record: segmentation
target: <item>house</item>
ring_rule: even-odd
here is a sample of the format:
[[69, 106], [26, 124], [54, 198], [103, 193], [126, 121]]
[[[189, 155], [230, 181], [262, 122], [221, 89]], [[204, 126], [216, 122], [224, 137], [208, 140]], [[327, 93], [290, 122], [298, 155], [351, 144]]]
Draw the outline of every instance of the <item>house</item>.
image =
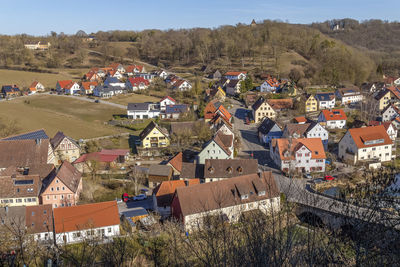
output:
[[340, 100], [343, 105], [348, 105], [348, 104], [361, 102], [363, 100], [363, 96], [361, 93], [360, 89], [356, 88], [338, 88], [335, 94], [338, 100]]
[[166, 165], [170, 166], [173, 170], [173, 175], [180, 175], [180, 174], [182, 170], [183, 157], [183, 153], [181, 152], [180, 152], [175, 155], [175, 156], [170, 159], [169, 160]]
[[182, 223], [185, 231], [195, 230], [202, 227], [204, 223], [209, 216], [219, 216], [228, 222], [237, 222], [243, 213], [248, 211], [257, 210], [267, 214], [273, 211], [278, 212], [280, 209], [280, 194], [271, 172], [263, 172], [259, 174], [253, 174], [237, 177], [215, 182], [177, 188], [171, 204], [171, 212], [173, 217], [177, 220]]
[[1, 92], [5, 98], [21, 96], [21, 92], [18, 86], [16, 85], [6, 85], [2, 86]]
[[272, 139], [277, 138], [281, 138], [282, 134], [282, 130], [278, 124], [274, 121], [268, 118], [264, 118], [264, 119], [259, 125], [257, 129], [258, 136], [261, 143], [264, 144], [269, 144]]
[[272, 139], [270, 147], [270, 158], [278, 165], [280, 170], [286, 173], [292, 170], [298, 172], [325, 172], [325, 166], [326, 154], [322, 142], [320, 138], [303, 138], [293, 139], [282, 138], [278, 139]]
[[151, 83], [153, 80], [153, 79], [157, 77], [158, 76], [153, 73], [136, 73], [135, 72], [134, 77], [141, 78], [147, 80]]
[[231, 80], [238, 80], [243, 81], [245, 80], [247, 76], [247, 72], [245, 71], [240, 71], [238, 72], [232, 71], [228, 72], [227, 71], [224, 75], [225, 78]]
[[323, 127], [322, 127], [320, 123], [315, 123], [317, 122], [309, 121], [311, 122], [299, 124], [293, 123], [286, 124], [285, 128], [282, 135], [283, 138], [321, 138], [323, 144], [325, 149], [327, 149], [328, 142], [329, 136], [329, 132]]
[[51, 45], [49, 42], [46, 44], [41, 44], [40, 40], [39, 42], [36, 43], [36, 42], [24, 44], [24, 46], [26, 49], [33, 50], [48, 50]]
[[80, 157], [80, 147], [78, 143], [76, 141], [69, 137], [64, 135], [64, 134], [65, 133], [58, 131], [54, 137], [50, 139], [50, 143], [55, 154], [57, 161], [58, 159], [58, 164], [65, 160], [71, 162], [75, 161], [76, 159]]
[[269, 75], [268, 79], [263, 82], [260, 86], [260, 92], [269, 93], [274, 93], [280, 90], [286, 83], [284, 82], [279, 81], [275, 78], [273, 78], [270, 76]]
[[343, 129], [346, 125], [347, 117], [345, 113], [342, 109], [334, 109], [330, 110], [322, 110], [319, 115], [318, 118], [318, 122], [323, 126], [328, 129]]
[[371, 126], [360, 128], [355, 128], [349, 129], [339, 142], [339, 150], [338, 155], [340, 159], [351, 162], [352, 164], [356, 164], [359, 162], [384, 162], [392, 160], [392, 149], [393, 143], [383, 125], [376, 126]]
[[335, 106], [335, 100], [336, 102], [335, 94], [333, 93], [317, 93], [315, 96], [315, 97], [318, 102], [318, 107], [320, 110], [334, 108]]
[[168, 74], [165, 70], [158, 70], [160, 71], [156, 71], [155, 74], [159, 77], [164, 80], [167, 78]]
[[40, 200], [41, 204], [47, 204], [51, 205], [55, 208], [60, 207], [76, 205], [79, 199], [80, 194], [82, 190], [82, 174], [72, 165], [68, 161], [64, 161], [57, 171], [51, 173], [47, 178], [42, 181], [43, 183], [41, 192], [40, 196]]
[[37, 92], [43, 92], [45, 91], [45, 87], [39, 82], [38, 81], [34, 81], [29, 87], [30, 94], [33, 94]]
[[217, 88], [206, 89], [206, 93], [207, 97], [211, 99], [215, 99], [222, 102], [225, 101], [226, 97], [226, 92], [220, 87], [222, 86], [218, 86]]
[[213, 72], [208, 75], [208, 78], [211, 79], [219, 79], [223, 76], [222, 75], [219, 70], [217, 70]]
[[142, 65], [129, 65], [125, 67], [125, 74], [129, 75], [127, 76], [132, 76], [136, 73], [142, 73], [146, 72], [145, 69], [146, 68]]
[[370, 121], [368, 126], [374, 126], [383, 125], [385, 128], [387, 133], [392, 141], [395, 142], [396, 138], [398, 134], [398, 129], [394, 126], [392, 122], [388, 121], [389, 122], [371, 121]]
[[206, 159], [204, 166], [204, 179], [205, 183], [218, 181], [246, 175], [258, 173], [258, 161], [255, 159]]
[[178, 105], [170, 105], [166, 106], [166, 110], [165, 111], [161, 113], [161, 118], [166, 119], [179, 119], [181, 116], [189, 111], [189, 106], [185, 104], [180, 104]]
[[82, 173], [86, 173], [95, 171], [100, 170], [108, 170], [116, 167], [121, 164], [124, 164], [129, 157], [129, 149], [117, 149], [109, 150], [103, 149], [99, 152], [95, 152], [84, 154], [72, 163], [74, 167]]
[[123, 88], [119, 86], [103, 85], [98, 85], [93, 91], [93, 95], [97, 97], [104, 98], [109, 98], [113, 96], [119, 95], [127, 92], [126, 91], [124, 88]]
[[221, 123], [217, 124], [214, 128], [216, 129], [215, 134], [221, 133], [225, 135], [230, 135], [234, 136], [234, 132], [231, 124], [227, 123], [226, 121], [222, 120]]
[[105, 76], [105, 73], [102, 73], [100, 76], [99, 71], [101, 71], [97, 68], [92, 68], [89, 72], [84, 75], [84, 80], [91, 82], [101, 82], [103, 77]]
[[[41, 139], [38, 136], [37, 139], [14, 139], [14, 137], [10, 137], [10, 139], [4, 139], [0, 140], [0, 171], [1, 171], [11, 166], [19, 167], [23, 168], [28, 167], [35, 165], [40, 165], [55, 164], [55, 156], [52, 148], [50, 144], [49, 139]], [[19, 138], [16, 135], [15, 138]]]
[[135, 77], [133, 78], [128, 78], [126, 84], [126, 88], [131, 91], [143, 90], [147, 88], [150, 84], [150, 82], [148, 80], [141, 77]]
[[6, 175], [0, 174], [0, 207], [10, 206], [8, 207], [17, 206], [22, 206], [39, 205], [39, 198], [41, 187], [41, 180], [38, 174], [29, 174], [29, 168], [22, 167], [16, 174]]
[[154, 188], [162, 182], [171, 180], [173, 175], [173, 171], [171, 167], [167, 165], [162, 165], [152, 164], [154, 165], [150, 165], [148, 175], [148, 183], [150, 188]]
[[181, 180], [200, 179], [201, 183], [204, 183], [204, 164], [201, 164], [184, 162], [182, 164], [182, 170], [180, 175], [179, 178]]
[[179, 79], [173, 83], [173, 85], [172, 89], [176, 89], [180, 91], [186, 91], [191, 90], [192, 86], [188, 81], [180, 79]]
[[205, 144], [201, 152], [198, 154], [197, 159], [197, 163], [202, 164], [204, 164], [206, 159], [233, 159], [233, 136], [231, 135], [225, 135], [221, 133], [217, 133], [211, 140]]
[[396, 106], [393, 104], [389, 105], [387, 105], [385, 109], [382, 112], [382, 121], [387, 122], [387, 121], [391, 121], [400, 116], [400, 109]]
[[317, 111], [318, 109], [318, 102], [314, 95], [309, 95], [305, 103], [305, 110], [306, 112], [310, 112]]
[[177, 188], [182, 187], [195, 185], [200, 183], [199, 179], [192, 179], [187, 181], [181, 180], [164, 181], [157, 185], [153, 191], [153, 207], [154, 211], [160, 214], [164, 218], [171, 216], [171, 205], [174, 194]]
[[379, 111], [383, 111], [391, 102], [392, 95], [391, 91], [387, 90], [388, 89], [384, 89], [380, 91], [379, 91], [375, 94], [374, 98], [377, 102]]
[[71, 80], [60, 80], [62, 81], [57, 81], [56, 86], [56, 91], [61, 94], [62, 93], [66, 94], [71, 95], [79, 93], [80, 89], [80, 88], [79, 84]]
[[93, 90], [98, 86], [98, 82], [94, 81], [89, 81], [87, 82], [82, 82], [80, 87], [81, 91], [84, 95], [89, 95], [93, 94]]
[[51, 205], [37, 205], [33, 206], [28, 206], [24, 207], [25, 209], [25, 223], [26, 229], [28, 234], [33, 235], [35, 241], [40, 242], [46, 242], [50, 243], [53, 239], [53, 231], [54, 227], [53, 222], [53, 213]]
[[104, 81], [104, 85], [112, 87], [120, 87], [124, 89], [126, 86], [126, 84], [125, 83], [120, 81], [118, 78], [114, 77], [109, 77]]
[[159, 126], [153, 121], [151, 121], [146, 127], [139, 135], [139, 137], [141, 141], [141, 147], [144, 148], [157, 148], [168, 147], [170, 144], [169, 136], [167, 130]]
[[53, 209], [54, 224], [55, 242], [58, 244], [68, 244], [81, 242], [85, 240], [106, 240], [120, 235], [120, 230], [119, 228], [120, 220], [117, 203], [114, 199], [114, 201], [103, 202], [66, 207], [60, 207]]
[[166, 108], [166, 106], [172, 105], [176, 105], [177, 103], [177, 101], [171, 97], [170, 96], [166, 96], [160, 100], [160, 108], [163, 112]]
[[128, 118], [133, 119], [142, 119], [155, 118], [160, 116], [161, 111], [158, 105], [157, 104], [149, 103], [128, 103], [127, 110], [127, 114]]
[[120, 72], [122, 74], [124, 74], [126, 71], [122, 64], [118, 63], [113, 63], [109, 65], [110, 66], [107, 66], [113, 70]]
[[277, 112], [293, 108], [293, 100], [289, 98], [290, 99], [265, 99], [261, 96], [252, 107], [253, 113], [253, 117], [255, 122], [261, 122], [264, 117], [265, 117], [269, 118], [273, 120], [276, 118]]
[[218, 100], [214, 99], [208, 103], [204, 109], [204, 118], [206, 122], [208, 122], [212, 120], [215, 116], [219, 115], [223, 117], [226, 121], [230, 122], [232, 117], [232, 116], [227, 110]]
[[236, 95], [240, 93], [241, 83], [241, 81], [239, 80], [230, 80], [226, 86], [226, 94], [232, 96]]

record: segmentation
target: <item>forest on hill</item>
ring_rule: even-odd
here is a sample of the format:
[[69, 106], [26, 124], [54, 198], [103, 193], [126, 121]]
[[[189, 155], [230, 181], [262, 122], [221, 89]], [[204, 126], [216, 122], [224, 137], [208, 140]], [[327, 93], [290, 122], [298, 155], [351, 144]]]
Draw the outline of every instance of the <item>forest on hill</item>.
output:
[[[68, 35], [52, 33], [44, 37], [36, 37], [24, 35], [10, 36], [0, 36], [0, 66], [26, 66], [34, 68], [83, 68], [107, 64], [112, 61], [140, 60], [167, 69], [178, 67], [191, 71], [203, 65], [224, 70], [231, 69], [240, 69], [247, 70], [254, 74], [267, 73], [281, 77], [286, 76], [293, 70], [300, 85], [319, 84], [337, 84], [348, 82], [359, 85], [366, 81], [375, 81], [381, 79], [383, 74], [398, 75], [400, 51], [399, 23], [391, 23], [379, 21], [360, 22], [348, 19], [309, 25], [299, 25], [267, 20], [252, 26], [243, 24], [232, 26], [223, 26], [211, 29], [200, 28], [160, 31], [162, 30], [96, 32], [92, 35], [96, 38], [96, 42], [85, 42], [86, 34], [80, 30], [76, 35]], [[39, 40], [53, 44], [48, 51], [34, 52], [24, 49], [23, 43]], [[339, 26], [339, 30], [333, 30], [332, 27], [336, 22]], [[97, 51], [97, 55], [92, 52]]]

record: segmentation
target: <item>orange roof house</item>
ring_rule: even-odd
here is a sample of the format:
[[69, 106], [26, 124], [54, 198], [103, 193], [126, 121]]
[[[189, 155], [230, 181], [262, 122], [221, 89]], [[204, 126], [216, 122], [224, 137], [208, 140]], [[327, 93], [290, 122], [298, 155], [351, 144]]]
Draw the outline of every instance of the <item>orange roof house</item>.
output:
[[29, 87], [29, 89], [31, 93], [36, 92], [44, 91], [45, 89], [45, 88], [40, 82], [36, 81], [34, 81]]
[[76, 206], [56, 208], [53, 210], [54, 222], [54, 228], [56, 235], [56, 243], [72, 243], [81, 241], [84, 238], [88, 238], [96, 236], [100, 238], [105, 237], [110, 237], [119, 235], [119, 225], [120, 221], [117, 203], [116, 201], [107, 201], [109, 202], [104, 202], [88, 204]]
[[174, 195], [177, 188], [182, 187], [190, 186], [200, 184], [200, 179], [190, 179], [185, 181], [183, 180], [164, 181], [156, 187], [153, 191], [153, 197], [154, 209], [162, 215], [166, 216], [170, 215], [170, 206]]
[[345, 127], [347, 119], [347, 117], [345, 113], [342, 109], [333, 109], [329, 110], [325, 109], [326, 110], [322, 110], [318, 117], [318, 123], [319, 121], [322, 126], [324, 126], [329, 129], [341, 129]]
[[227, 110], [218, 100], [214, 99], [207, 104], [204, 110], [204, 118], [206, 121], [207, 122], [213, 119], [218, 114], [224, 117], [225, 120], [229, 122], [231, 121], [232, 116]]
[[177, 154], [168, 161], [167, 165], [171, 166], [173, 168], [174, 174], [180, 174], [180, 172], [182, 171], [183, 155], [183, 154], [184, 153], [180, 152]]
[[278, 139], [272, 139], [270, 154], [273, 160], [280, 168], [283, 172], [287, 172], [290, 170], [295, 170], [301, 172], [321, 172], [325, 171], [325, 163], [326, 155], [321, 138], [302, 138], [294, 139], [280, 138]]

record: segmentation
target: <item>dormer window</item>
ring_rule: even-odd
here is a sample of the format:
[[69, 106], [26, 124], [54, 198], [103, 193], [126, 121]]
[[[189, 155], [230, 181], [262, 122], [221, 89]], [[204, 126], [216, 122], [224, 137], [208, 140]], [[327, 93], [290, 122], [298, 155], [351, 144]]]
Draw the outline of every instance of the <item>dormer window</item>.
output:
[[229, 167], [225, 170], [229, 173], [232, 173], [232, 167]]
[[241, 166], [240, 165], [237, 169], [238, 172], [241, 173], [243, 172], [243, 170]]
[[264, 191], [259, 191], [258, 194], [258, 196], [263, 196], [267, 193]]
[[241, 195], [241, 199], [243, 200], [248, 199], [249, 195], [248, 197], [248, 194], [243, 194], [245, 195]]
[[214, 169], [215, 168], [211, 167], [208, 169], [210, 173], [214, 173]]

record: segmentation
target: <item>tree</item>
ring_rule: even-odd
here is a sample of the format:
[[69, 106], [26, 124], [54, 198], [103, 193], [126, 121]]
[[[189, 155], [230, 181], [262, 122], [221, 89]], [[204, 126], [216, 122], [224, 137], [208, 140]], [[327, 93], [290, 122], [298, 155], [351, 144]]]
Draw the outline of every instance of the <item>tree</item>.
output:
[[240, 89], [241, 93], [245, 93], [249, 91], [250, 90], [252, 90], [254, 86], [253, 87], [253, 82], [251, 77], [249, 76], [248, 75], [244, 81], [241, 81], [241, 84]]

